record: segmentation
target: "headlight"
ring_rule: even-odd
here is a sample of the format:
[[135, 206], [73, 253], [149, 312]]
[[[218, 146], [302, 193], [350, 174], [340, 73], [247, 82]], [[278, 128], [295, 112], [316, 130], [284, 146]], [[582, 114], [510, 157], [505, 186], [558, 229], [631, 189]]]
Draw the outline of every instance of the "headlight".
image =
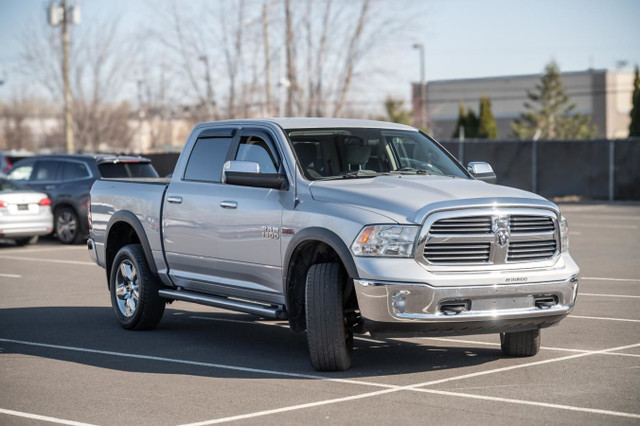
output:
[[564, 253], [568, 252], [569, 248], [569, 230], [568, 223], [567, 219], [563, 216], [561, 216], [559, 222], [560, 233], [561, 243], [560, 241], [561, 248], [561, 252]]
[[419, 226], [385, 225], [366, 226], [358, 235], [351, 247], [353, 254], [357, 256], [378, 256], [401, 257], [409, 257], [412, 255], [414, 243], [419, 230]]

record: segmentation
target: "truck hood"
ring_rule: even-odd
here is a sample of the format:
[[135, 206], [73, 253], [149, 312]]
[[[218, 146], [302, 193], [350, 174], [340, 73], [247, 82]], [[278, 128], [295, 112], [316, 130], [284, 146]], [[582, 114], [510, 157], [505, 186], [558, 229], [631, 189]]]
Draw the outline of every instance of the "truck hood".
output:
[[[376, 212], [400, 223], [421, 223], [431, 209], [427, 207], [435, 203], [449, 202], [458, 200], [493, 199], [498, 202], [502, 199], [519, 199], [519, 204], [526, 204], [529, 200], [534, 206], [539, 206], [541, 201], [546, 201], [544, 198], [532, 193], [514, 188], [486, 183], [478, 180], [433, 176], [400, 175], [398, 176], [380, 176], [373, 178], [364, 178], [344, 180], [314, 181], [309, 188], [313, 199], [322, 202], [343, 204]], [[547, 204], [553, 206], [552, 202]]]

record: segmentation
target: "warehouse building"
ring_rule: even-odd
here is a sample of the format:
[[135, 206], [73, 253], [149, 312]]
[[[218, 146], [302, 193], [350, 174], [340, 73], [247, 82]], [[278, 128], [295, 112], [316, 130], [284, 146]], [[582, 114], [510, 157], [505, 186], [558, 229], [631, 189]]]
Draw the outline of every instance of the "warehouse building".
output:
[[[528, 100], [526, 91], [533, 91], [540, 80], [541, 74], [431, 81], [426, 84], [426, 101], [425, 105], [427, 124], [433, 136], [439, 139], [450, 139], [454, 133], [454, 128], [458, 119], [459, 103], [463, 102], [466, 108], [470, 107], [478, 114], [480, 97], [484, 95], [491, 99], [493, 112], [498, 126], [500, 139], [508, 139], [511, 135], [511, 124], [525, 109], [523, 104]], [[592, 117], [592, 123], [597, 126], [597, 137], [612, 139], [627, 137], [632, 103], [633, 73], [626, 71], [592, 70], [562, 73], [563, 85], [572, 103], [576, 104], [575, 111]], [[415, 126], [421, 126], [421, 88], [419, 83], [413, 83], [412, 88], [412, 100]]]

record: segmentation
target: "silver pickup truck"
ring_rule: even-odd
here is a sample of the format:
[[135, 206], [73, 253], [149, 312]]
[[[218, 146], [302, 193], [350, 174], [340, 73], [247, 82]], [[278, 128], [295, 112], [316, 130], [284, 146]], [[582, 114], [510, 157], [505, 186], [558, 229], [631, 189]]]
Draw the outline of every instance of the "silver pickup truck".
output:
[[385, 122], [339, 119], [284, 119], [216, 121], [197, 125], [188, 138], [171, 179], [105, 179], [97, 181], [91, 190], [89, 251], [93, 260], [105, 270], [116, 320], [126, 329], [148, 329], [158, 325], [167, 303], [176, 300], [198, 303], [288, 321], [293, 331], [306, 331], [311, 363], [319, 371], [345, 370], [351, 366], [354, 333], [370, 333], [374, 336], [419, 336], [499, 333], [504, 354], [508, 356], [534, 356], [540, 348], [540, 329], [556, 324], [570, 312], [576, 301], [579, 269], [568, 252], [568, 225], [556, 205], [539, 196], [517, 189], [495, 185], [495, 174], [487, 163], [472, 163], [465, 169], [431, 137], [411, 127]]

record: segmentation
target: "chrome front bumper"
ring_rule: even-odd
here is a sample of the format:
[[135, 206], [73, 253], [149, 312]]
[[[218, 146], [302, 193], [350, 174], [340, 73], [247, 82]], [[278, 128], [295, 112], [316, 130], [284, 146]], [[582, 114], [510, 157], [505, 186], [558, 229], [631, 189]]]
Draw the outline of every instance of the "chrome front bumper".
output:
[[576, 301], [578, 286], [578, 276], [573, 276], [567, 280], [525, 284], [506, 284], [452, 287], [436, 287], [421, 283], [401, 283], [359, 279], [354, 281], [360, 310], [365, 320], [365, 327], [371, 331], [404, 331], [423, 334], [470, 334], [521, 330], [550, 326], [564, 318], [572, 309]]

